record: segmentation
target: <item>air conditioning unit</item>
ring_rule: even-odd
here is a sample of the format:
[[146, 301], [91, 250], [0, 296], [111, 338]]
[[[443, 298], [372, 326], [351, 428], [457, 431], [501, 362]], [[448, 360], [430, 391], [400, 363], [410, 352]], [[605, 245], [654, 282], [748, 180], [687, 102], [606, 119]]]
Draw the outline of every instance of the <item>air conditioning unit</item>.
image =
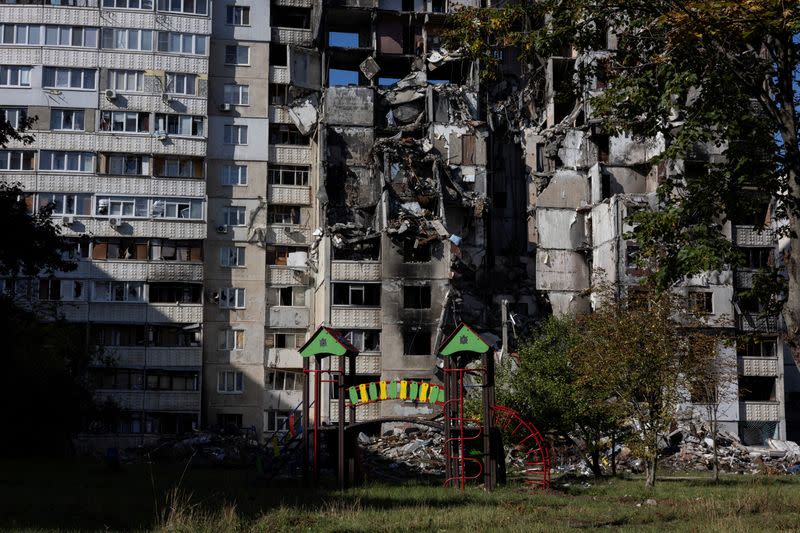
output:
[[106, 89], [105, 91], [105, 95], [106, 99], [111, 100], [113, 100], [117, 98], [117, 94], [116, 90], [112, 89]]
[[158, 140], [163, 140], [167, 139], [167, 132], [163, 130], [160, 130], [155, 132], [155, 135]]
[[221, 225], [216, 228], [217, 233], [224, 234], [228, 232], [228, 226], [226, 225]]
[[63, 215], [61, 219], [61, 224], [64, 226], [69, 226], [75, 223], [75, 217], [72, 215]]
[[169, 102], [171, 99], [170, 95], [167, 93], [165, 92], [161, 94], [161, 99], [164, 104], [169, 103]]
[[112, 227], [116, 228], [122, 225], [122, 219], [118, 217], [113, 217], [109, 218], [109, 225]]
[[219, 110], [225, 112], [229, 112], [233, 110], [233, 104], [229, 103], [221, 103], [219, 106]]

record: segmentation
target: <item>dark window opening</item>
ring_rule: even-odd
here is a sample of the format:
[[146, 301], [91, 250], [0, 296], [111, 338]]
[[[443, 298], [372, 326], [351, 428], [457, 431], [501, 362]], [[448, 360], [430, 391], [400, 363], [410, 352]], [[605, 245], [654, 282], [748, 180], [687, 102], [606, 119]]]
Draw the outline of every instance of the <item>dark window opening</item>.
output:
[[279, 44], [271, 43], [269, 46], [269, 61], [270, 65], [275, 66], [287, 66], [288, 64], [287, 45], [283, 44]]
[[776, 339], [766, 339], [756, 338], [737, 342], [737, 355], [740, 357], [775, 357], [777, 354], [777, 343]]
[[611, 185], [611, 175], [605, 172], [601, 172], [601, 198], [606, 199], [611, 198], [612, 194]]
[[217, 426], [220, 428], [234, 428], [238, 429], [242, 427], [242, 414], [224, 413], [217, 413]]
[[744, 313], [750, 313], [754, 314], [763, 312], [763, 307], [757, 296], [758, 295], [747, 293], [737, 293], [737, 303], [740, 311]]
[[691, 309], [695, 312], [703, 314], [708, 314], [713, 313], [713, 296], [712, 292], [691, 292], [688, 296], [688, 302]]
[[403, 243], [403, 263], [418, 263], [431, 261], [432, 254], [431, 251], [432, 246], [430, 243], [420, 244], [419, 241], [413, 240], [405, 240]]
[[301, 133], [294, 125], [280, 124], [282, 125], [272, 125], [269, 129], [270, 144], [309, 145], [309, 138]]
[[271, 8], [270, 19], [271, 26], [278, 27], [306, 29], [310, 29], [311, 10], [307, 8], [296, 8], [280, 6], [273, 3]]
[[288, 258], [290, 253], [301, 252], [307, 252], [307, 249], [299, 247], [275, 246], [266, 246], [266, 265], [285, 266], [288, 264]]
[[766, 268], [772, 265], [772, 261], [773, 249], [768, 247], [761, 247], [757, 248], [740, 248], [739, 250], [744, 257], [744, 264], [745, 268], [756, 269]]
[[429, 309], [431, 306], [431, 286], [404, 286], [404, 309]]
[[405, 12], [412, 12], [415, 10], [414, 7], [414, 0], [402, 0], [401, 10]]
[[741, 401], [749, 401], [760, 402], [775, 401], [776, 397], [775, 385], [777, 380], [773, 377], [751, 376], [739, 376], [739, 396]]
[[149, 301], [152, 303], [201, 303], [202, 295], [202, 285], [198, 284], [171, 284], [151, 283], [149, 287]]
[[284, 306], [293, 306], [293, 287], [284, 287], [278, 289], [279, 295], [279, 305]]
[[380, 249], [380, 238], [366, 240], [352, 244], [348, 244], [341, 248], [337, 247], [333, 247], [333, 259], [347, 261], [374, 261], [379, 259]]
[[333, 283], [333, 304], [337, 305], [376, 306], [380, 306], [380, 300], [381, 284], [363, 284]]
[[403, 337], [404, 355], [430, 355], [431, 351], [431, 330], [423, 329], [421, 330], [403, 331]]

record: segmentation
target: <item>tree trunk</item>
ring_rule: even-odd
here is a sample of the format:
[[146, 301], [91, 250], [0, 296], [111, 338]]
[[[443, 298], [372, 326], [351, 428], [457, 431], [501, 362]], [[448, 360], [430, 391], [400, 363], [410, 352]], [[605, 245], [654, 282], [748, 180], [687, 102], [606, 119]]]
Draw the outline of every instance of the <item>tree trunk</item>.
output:
[[592, 449], [590, 453], [591, 458], [591, 462], [590, 467], [592, 471], [594, 476], [598, 478], [602, 476], [602, 472], [600, 464], [600, 452], [596, 444]]
[[646, 449], [647, 457], [645, 462], [646, 464], [646, 480], [645, 484], [646, 488], [655, 488], [658, 457], [658, 431], [653, 431], [653, 432], [649, 448], [652, 449]]

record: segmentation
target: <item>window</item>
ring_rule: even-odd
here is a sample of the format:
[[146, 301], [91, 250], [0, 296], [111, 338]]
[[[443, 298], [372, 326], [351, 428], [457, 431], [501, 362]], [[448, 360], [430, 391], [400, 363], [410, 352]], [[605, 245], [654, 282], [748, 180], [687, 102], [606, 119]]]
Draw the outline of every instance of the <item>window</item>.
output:
[[308, 145], [309, 141], [308, 137], [300, 133], [294, 125], [280, 124], [271, 125], [270, 130], [269, 129], [270, 144]]
[[236, 329], [232, 329], [220, 329], [218, 335], [218, 350], [240, 350], [244, 349], [245, 341], [245, 330]]
[[208, 13], [207, 8], [207, 0], [158, 0], [158, 11], [164, 11], [177, 12], [181, 13], [198, 14], [204, 15]]
[[224, 144], [235, 145], [247, 145], [247, 126], [237, 125], [225, 125], [223, 132], [223, 140]]
[[242, 309], [246, 307], [245, 298], [245, 288], [225, 288], [220, 291], [219, 304], [222, 309]]
[[63, 46], [80, 47], [97, 48], [97, 28], [86, 27], [82, 26], [62, 26], [48, 25], [43, 27], [45, 28], [45, 44], [49, 46]]
[[429, 309], [431, 306], [431, 287], [419, 285], [420, 286], [404, 286], [403, 296], [404, 296], [403, 304], [405, 309]]
[[416, 263], [429, 262], [431, 259], [431, 244], [429, 243], [421, 244], [416, 240], [407, 239], [403, 241], [403, 263]]
[[145, 9], [149, 10], [153, 8], [152, 0], [103, 0], [103, 6], [113, 8], [136, 9]]
[[94, 282], [93, 293], [93, 301], [106, 302], [144, 302], [144, 284], [141, 282]]
[[197, 372], [182, 372], [148, 371], [146, 377], [146, 389], [151, 390], [169, 390], [182, 391], [186, 390], [193, 391], [198, 390], [199, 381]]
[[228, 25], [247, 26], [250, 24], [250, 8], [247, 6], [242, 6], [228, 5], [226, 8], [226, 22]]
[[123, 50], [146, 51], [152, 50], [152, 30], [147, 30], [120, 28], [102, 28], [101, 47], [104, 49], [118, 49]]
[[403, 332], [403, 341], [404, 355], [430, 355], [431, 351], [431, 334], [430, 330], [421, 329], [419, 330], [416, 329]]
[[305, 287], [299, 286], [295, 286], [293, 287], [285, 287], [268, 289], [269, 304], [275, 306], [305, 306]]
[[16, 129], [20, 128], [20, 126], [24, 124], [27, 119], [27, 108], [0, 108], [0, 122], [4, 121], [10, 124], [10, 126]]
[[284, 432], [289, 430], [289, 418], [295, 416], [291, 411], [275, 410], [267, 410], [264, 415], [265, 417], [265, 423], [266, 431], [271, 431], [275, 432], [279, 431]]
[[155, 175], [166, 177], [173, 177], [190, 178], [203, 176], [203, 159], [175, 158], [165, 158], [157, 157], [155, 163]]
[[134, 238], [95, 238], [92, 248], [92, 259], [97, 260], [126, 260], [147, 261], [147, 240]]
[[151, 239], [150, 244], [150, 259], [160, 261], [178, 261], [183, 262], [196, 261], [202, 261], [202, 241], [198, 240], [190, 240], [186, 241], [167, 239]]
[[33, 45], [40, 45], [40, 40], [41, 28], [39, 25], [17, 24], [0, 24], [0, 36], [2, 44]]
[[193, 74], [171, 73], [167, 72], [166, 75], [167, 86], [166, 87], [166, 92], [175, 94], [188, 95], [196, 95], [196, 80], [197, 76]]
[[38, 205], [40, 209], [48, 205], [52, 205], [52, 215], [85, 215], [90, 214], [91, 202], [91, 196], [87, 194], [61, 193], [38, 193]]
[[275, 333], [268, 333], [265, 337], [265, 344], [267, 348], [294, 349], [301, 347], [305, 341], [305, 332], [277, 332]]
[[245, 267], [245, 247], [222, 247], [220, 250], [220, 264], [224, 267]]
[[249, 65], [249, 47], [245, 46], [229, 45], [225, 45], [225, 52], [224, 63], [232, 65]]
[[60, 301], [61, 297], [61, 280], [57, 279], [41, 279], [39, 281], [38, 300]]
[[32, 170], [33, 168], [34, 153], [31, 151], [0, 150], [0, 170]]
[[245, 165], [227, 164], [223, 166], [222, 179], [222, 184], [226, 186], [243, 186], [247, 185], [247, 166]]
[[229, 84], [224, 84], [224, 89], [223, 102], [236, 105], [249, 105], [249, 85]]
[[375, 352], [380, 350], [380, 330], [351, 330], [344, 333], [344, 337], [355, 347], [361, 352]]
[[309, 178], [309, 167], [295, 166], [277, 165], [268, 167], [268, 180], [269, 184], [282, 185], [288, 185], [307, 186]]
[[744, 267], [751, 269], [761, 269], [771, 266], [774, 250], [770, 247], [759, 247], [755, 248], [739, 248], [739, 251], [744, 255]]
[[149, 287], [149, 302], [154, 303], [193, 303], [197, 304], [202, 302], [202, 285], [198, 284], [178, 283], [166, 284], [168, 283], [151, 283]]
[[39, 166], [40, 170], [79, 172], [94, 172], [95, 168], [94, 158], [94, 154], [90, 152], [66, 152], [46, 151], [42, 150], [40, 154], [40, 159]]
[[30, 79], [31, 67], [27, 66], [0, 66], [0, 86], [30, 87]]
[[749, 339], [737, 342], [737, 355], [740, 357], [776, 357], [777, 353], [777, 343], [776, 339], [768, 339], [757, 338], [753, 339]]
[[108, 70], [108, 88], [118, 91], [133, 92], [142, 92], [143, 90], [144, 71], [126, 70]]
[[703, 314], [709, 314], [713, 313], [713, 297], [712, 292], [690, 292], [688, 295], [688, 301], [690, 308], [696, 312]]
[[144, 174], [144, 162], [146, 156], [136, 155], [112, 155], [107, 157], [108, 165], [108, 173], [112, 175], [140, 175]]
[[302, 391], [304, 381], [302, 373], [273, 370], [267, 373], [266, 390], [287, 391]]
[[141, 346], [146, 344], [145, 326], [125, 325], [122, 324], [118, 325], [98, 324], [92, 326], [93, 340], [94, 344], [98, 346]]
[[140, 197], [98, 197], [96, 201], [95, 214], [101, 216], [149, 217], [149, 199]]
[[217, 416], [217, 427], [224, 428], [232, 427], [237, 428], [241, 428], [243, 419], [242, 414], [218, 413]]
[[157, 35], [158, 39], [158, 51], [164, 52], [202, 55], [206, 55], [206, 36], [184, 33], [159, 31]]
[[48, 88], [95, 89], [95, 69], [68, 68], [60, 67], [44, 67], [43, 72], [43, 87]]
[[289, 86], [285, 84], [279, 84], [271, 83], [269, 86], [269, 104], [274, 105], [281, 106], [285, 106], [289, 101], [289, 96], [288, 94]]
[[173, 135], [200, 136], [204, 136], [204, 118], [200, 116], [156, 114], [157, 131]]
[[100, 131], [108, 131], [134, 133], [144, 133], [149, 132], [150, 117], [148, 113], [102, 111], [99, 126]]
[[161, 198], [157, 198], [152, 201], [152, 216], [158, 218], [187, 219], [202, 220], [203, 201], [199, 199]]
[[236, 206], [232, 207], [223, 207], [223, 223], [227, 226], [244, 226], [246, 223], [245, 219], [246, 211], [245, 207]]
[[288, 263], [289, 254], [294, 253], [303, 252], [308, 253], [306, 248], [297, 247], [277, 246], [268, 245], [265, 247], [266, 255], [266, 265], [286, 266]]
[[739, 396], [741, 401], [767, 402], [776, 401], [776, 377], [750, 376], [738, 376]]
[[267, 210], [267, 224], [300, 224], [300, 206], [273, 205], [270, 209]]
[[52, 130], [84, 131], [84, 111], [75, 109], [51, 109], [51, 122], [50, 126]]
[[310, 14], [311, 10], [307, 8], [301, 8], [283, 7], [279, 9], [273, 9], [271, 14], [272, 18], [271, 23], [272, 27], [282, 27], [308, 29], [310, 28]]
[[340, 305], [369, 306], [380, 306], [380, 301], [381, 286], [379, 283], [367, 284], [333, 283], [333, 305]]

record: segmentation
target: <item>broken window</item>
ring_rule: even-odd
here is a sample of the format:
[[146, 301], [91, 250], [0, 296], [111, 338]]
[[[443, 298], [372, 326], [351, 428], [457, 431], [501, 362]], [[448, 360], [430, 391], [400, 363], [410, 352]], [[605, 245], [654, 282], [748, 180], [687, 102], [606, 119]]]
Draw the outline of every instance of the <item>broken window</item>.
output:
[[[155, 260], [168, 261], [193, 262], [202, 261], [202, 241], [198, 240], [192, 240], [152, 239], [150, 242], [150, 259]], [[137, 257], [141, 257], [141, 253], [137, 250]]]
[[144, 302], [144, 284], [141, 282], [94, 282], [93, 291], [93, 301], [108, 302]]
[[275, 370], [267, 371], [266, 388], [268, 390], [285, 391], [303, 391], [304, 377], [301, 372], [291, 372]]
[[218, 333], [218, 350], [240, 350], [244, 349], [245, 343], [245, 330], [239, 329], [225, 328], [227, 329], [220, 329]]
[[404, 299], [403, 304], [405, 309], [429, 309], [431, 306], [431, 287], [426, 285], [414, 285], [412, 286], [404, 286]]
[[368, 284], [333, 283], [333, 305], [340, 305], [367, 306], [375, 307], [380, 305], [380, 297], [381, 287], [380, 283]]
[[709, 314], [713, 313], [713, 293], [709, 291], [699, 291], [697, 292], [690, 292], [688, 295], [688, 303], [690, 308], [695, 312], [702, 314]]
[[405, 240], [403, 243], [403, 263], [414, 263], [429, 262], [432, 256], [431, 251], [432, 245], [429, 243], [420, 244], [419, 241], [413, 240]]
[[310, 168], [305, 166], [275, 165], [271, 165], [268, 169], [268, 184], [283, 185], [304, 186], [308, 185]]
[[293, 349], [301, 347], [305, 341], [305, 331], [283, 331], [281, 332], [266, 333], [265, 338], [265, 346], [268, 348]]
[[776, 377], [752, 376], [739, 376], [739, 397], [741, 401], [767, 402], [776, 400]]
[[283, 287], [272, 289], [271, 290], [274, 294], [274, 298], [271, 304], [277, 306], [305, 306], [305, 287], [297, 286], [291, 286], [289, 287]]
[[772, 358], [776, 357], [777, 351], [777, 340], [773, 338], [754, 338], [737, 342], [737, 355], [740, 357], [767, 357]]
[[763, 312], [763, 305], [759, 300], [758, 296], [747, 291], [745, 291], [736, 293], [736, 301], [740, 312], [745, 313], [757, 314]]
[[344, 337], [356, 348], [361, 352], [376, 352], [380, 350], [380, 330], [350, 330], [343, 333]]
[[220, 265], [224, 267], [245, 267], [245, 247], [232, 246], [232, 247], [225, 246], [220, 248]]
[[220, 309], [244, 309], [246, 306], [245, 302], [246, 300], [246, 290], [243, 288], [225, 288], [220, 290], [218, 296]]
[[283, 106], [287, 105], [289, 101], [289, 85], [283, 84], [271, 83], [269, 86], [269, 105]]
[[266, 255], [266, 265], [285, 266], [288, 264], [288, 258], [290, 253], [303, 252], [307, 252], [307, 248], [283, 246], [275, 246], [269, 245], [265, 247]]
[[266, 410], [264, 414], [266, 431], [278, 432], [277, 431], [285, 432], [289, 430], [289, 417], [294, 416], [293, 412], [284, 410]]
[[267, 213], [267, 224], [300, 224], [301, 216], [300, 218], [301, 206], [275, 205], [270, 208]]
[[142, 346], [146, 344], [145, 327], [140, 325], [112, 324], [92, 324], [92, 329], [94, 344], [98, 346]]
[[301, 145], [308, 145], [310, 141], [308, 137], [300, 133], [296, 126], [286, 124], [274, 125], [272, 123], [269, 129], [270, 144]]
[[305, 29], [310, 29], [311, 12], [310, 8], [290, 7], [273, 2], [270, 11], [270, 25], [274, 27], [279, 27]]
[[177, 326], [157, 325], [150, 327], [149, 331], [150, 341], [153, 346], [160, 347], [200, 347], [200, 330], [199, 325]]
[[198, 284], [189, 284], [177, 283], [173, 284], [161, 283], [151, 283], [149, 287], [149, 301], [152, 303], [201, 303], [202, 293], [202, 285]]
[[403, 331], [403, 341], [404, 355], [430, 355], [431, 351], [431, 331], [427, 329], [414, 329], [414, 330]]
[[269, 48], [269, 64], [272, 66], [288, 66], [287, 45], [284, 44], [270, 43]]
[[345, 261], [365, 261], [370, 260], [374, 261], [379, 259], [380, 249], [380, 238], [375, 238], [362, 241], [357, 243], [347, 244], [341, 248], [337, 247], [333, 247], [333, 259]]

